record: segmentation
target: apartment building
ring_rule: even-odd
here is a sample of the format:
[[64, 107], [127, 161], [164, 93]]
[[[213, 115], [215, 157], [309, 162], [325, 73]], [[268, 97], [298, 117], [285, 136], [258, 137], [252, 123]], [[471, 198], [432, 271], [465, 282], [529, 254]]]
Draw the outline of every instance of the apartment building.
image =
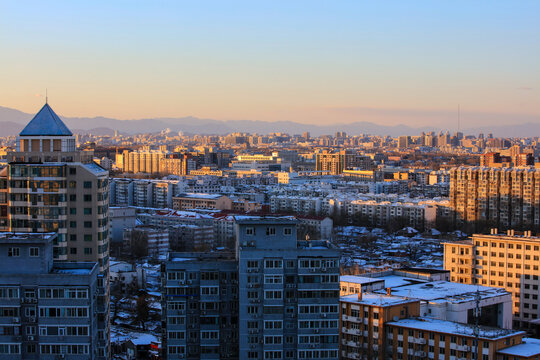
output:
[[127, 255], [132, 254], [134, 248], [139, 248], [140, 250], [144, 250], [146, 256], [157, 258], [161, 256], [165, 256], [169, 250], [169, 233], [159, 228], [147, 225], [145, 226], [139, 226], [132, 228], [126, 228], [123, 232], [123, 246], [124, 254]]
[[316, 171], [329, 171], [331, 175], [337, 175], [342, 173], [346, 169], [358, 168], [365, 169], [371, 169], [373, 162], [369, 157], [358, 154], [352, 150], [343, 150], [336, 152], [324, 151], [316, 154]]
[[17, 150], [7, 154], [8, 166], [3, 174], [7, 197], [7, 218], [9, 228], [4, 229], [13, 232], [38, 233], [54, 232], [58, 234], [53, 243], [53, 255], [55, 260], [97, 262], [99, 267], [100, 296], [98, 309], [100, 312], [99, 357], [108, 357], [109, 351], [108, 271], [109, 253], [109, 229], [108, 218], [109, 194], [108, 172], [92, 161], [94, 154], [90, 151], [77, 151], [75, 147], [75, 137], [49, 105], [45, 104], [21, 132], [17, 138]]
[[322, 199], [318, 197], [309, 197], [297, 196], [277, 195], [270, 198], [270, 208], [272, 213], [292, 213], [306, 215], [319, 215], [321, 212]]
[[232, 200], [228, 197], [223, 195], [217, 194], [193, 193], [187, 193], [185, 194], [180, 194], [172, 198], [173, 209], [178, 210], [201, 209], [232, 209]]
[[389, 295], [358, 292], [357, 294], [342, 296], [340, 300], [340, 327], [341, 331], [340, 350], [341, 359], [388, 359], [386, 341], [386, 324], [397, 319], [419, 316], [420, 312], [420, 302], [416, 299], [410, 299]]
[[339, 251], [326, 241], [297, 241], [296, 229], [297, 221], [285, 218], [254, 217], [250, 218], [237, 218], [237, 247], [239, 290], [239, 359], [338, 359], [339, 341]]
[[527, 227], [531, 228], [540, 226], [540, 169], [528, 168], [496, 168], [474, 167], [462, 167], [450, 169], [450, 205], [454, 211], [454, 220], [458, 223], [464, 223], [485, 222], [491, 226], [500, 228]]
[[162, 337], [163, 359], [238, 359], [238, 264], [233, 254], [221, 253], [170, 253], [167, 260], [162, 266], [162, 283], [163, 287], [162, 316], [164, 325]]
[[[498, 351], [517, 345], [522, 343], [524, 332], [490, 327], [481, 327], [475, 328], [475, 325], [452, 322], [425, 317], [407, 318], [388, 322], [386, 333], [387, 358], [395, 360], [408, 358], [415, 359], [472, 359], [490, 360], [499, 359]], [[475, 334], [478, 329], [478, 335]]]
[[519, 235], [511, 230], [504, 234], [499, 234], [495, 228], [490, 235], [475, 234], [469, 239], [462, 241], [444, 243], [444, 265], [446, 270], [450, 270], [452, 281], [469, 284], [480, 284], [484, 286], [504, 288], [513, 295], [513, 310], [514, 326], [526, 328], [538, 319], [540, 313], [538, 307], [540, 264], [540, 237], [534, 236], [529, 232]]
[[99, 268], [96, 262], [58, 262], [53, 259], [53, 244], [57, 239], [58, 235], [54, 233], [35, 234], [7, 232], [0, 234], [0, 307], [2, 311], [0, 315], [0, 359], [92, 359], [99, 358], [98, 313], [98, 280]]

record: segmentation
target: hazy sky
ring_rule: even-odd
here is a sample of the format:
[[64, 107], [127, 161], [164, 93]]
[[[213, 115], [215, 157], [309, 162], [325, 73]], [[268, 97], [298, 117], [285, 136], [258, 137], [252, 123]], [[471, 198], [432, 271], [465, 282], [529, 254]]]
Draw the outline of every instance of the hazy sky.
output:
[[158, 1], [6, 1], [0, 0], [0, 104], [34, 114], [44, 102], [45, 87], [49, 89], [49, 102], [63, 116], [104, 116], [126, 118], [194, 116], [221, 119], [287, 120], [311, 123], [335, 123], [359, 120], [388, 124], [437, 125], [454, 118], [460, 103], [464, 126], [531, 121], [540, 121], [540, 1], [435, 1], [431, 0], [355, 1]]

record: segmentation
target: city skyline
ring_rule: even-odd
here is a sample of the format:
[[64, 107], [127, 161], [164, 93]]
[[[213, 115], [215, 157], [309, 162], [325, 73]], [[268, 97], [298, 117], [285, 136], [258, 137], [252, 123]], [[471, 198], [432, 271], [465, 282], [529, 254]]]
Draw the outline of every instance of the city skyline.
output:
[[344, 2], [330, 5], [318, 2], [274, 3], [210, 3], [204, 8], [187, 3], [133, 4], [122, 3], [74, 4], [63, 2], [19, 4], [2, 2], [2, 12], [8, 15], [1, 26], [5, 57], [1, 105], [31, 113], [44, 102], [45, 89], [49, 88], [49, 97], [65, 116], [102, 116], [123, 119], [190, 116], [228, 120], [290, 121], [317, 124], [369, 121], [384, 125], [436, 126], [457, 120], [457, 106], [461, 106], [463, 124], [478, 126], [538, 122], [539, 113], [537, 60], [540, 50], [532, 35], [539, 31], [539, 5], [533, 2], [500, 2], [429, 4], [418, 2], [377, 4]]

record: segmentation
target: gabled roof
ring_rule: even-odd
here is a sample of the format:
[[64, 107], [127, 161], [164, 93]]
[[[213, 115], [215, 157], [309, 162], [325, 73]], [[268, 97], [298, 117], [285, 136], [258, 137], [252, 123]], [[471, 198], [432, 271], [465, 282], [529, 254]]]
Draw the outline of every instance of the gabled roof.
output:
[[20, 133], [19, 136], [72, 136], [72, 133], [47, 103], [42, 108]]

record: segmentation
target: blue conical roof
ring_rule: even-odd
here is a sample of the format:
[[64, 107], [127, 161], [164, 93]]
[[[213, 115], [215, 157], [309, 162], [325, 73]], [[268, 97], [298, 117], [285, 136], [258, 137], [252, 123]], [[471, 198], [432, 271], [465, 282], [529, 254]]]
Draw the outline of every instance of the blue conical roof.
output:
[[20, 133], [19, 136], [72, 136], [72, 133], [50, 106], [46, 103], [41, 109]]

